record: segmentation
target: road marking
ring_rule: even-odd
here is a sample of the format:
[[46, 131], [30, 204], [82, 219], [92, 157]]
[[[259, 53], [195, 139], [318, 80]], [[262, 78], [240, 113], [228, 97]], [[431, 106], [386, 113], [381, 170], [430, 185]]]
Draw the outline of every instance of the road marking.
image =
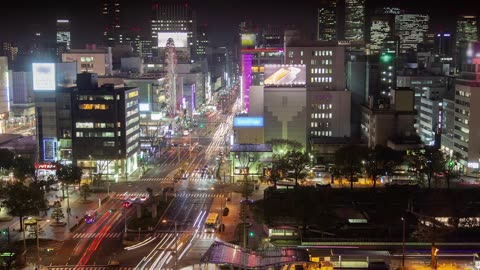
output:
[[81, 239], [96, 238], [97, 236], [107, 238], [112, 238], [110, 239], [116, 238], [120, 238], [120, 237], [122, 233], [75, 233], [72, 238], [77, 239]]

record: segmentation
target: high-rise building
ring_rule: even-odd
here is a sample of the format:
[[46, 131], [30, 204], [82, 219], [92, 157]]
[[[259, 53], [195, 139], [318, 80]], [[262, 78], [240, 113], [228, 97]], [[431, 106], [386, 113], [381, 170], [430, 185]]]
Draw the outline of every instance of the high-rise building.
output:
[[13, 44], [9, 42], [3, 42], [2, 45], [2, 53], [0, 53], [0, 55], [7, 56], [9, 65], [11, 67], [13, 66], [17, 57], [19, 52], [19, 48]]
[[417, 48], [417, 44], [421, 43], [425, 41], [425, 36], [429, 29], [429, 16], [420, 14], [401, 14], [395, 16], [395, 28], [396, 34], [400, 39], [400, 52], [404, 53], [410, 49], [416, 52]]
[[336, 26], [337, 16], [337, 0], [321, 0], [320, 5], [318, 9], [317, 26], [317, 40], [322, 41], [332, 41], [337, 39], [337, 30]]
[[477, 132], [480, 128], [480, 101], [480, 58], [473, 58], [471, 64], [464, 64], [463, 70], [459, 77], [455, 81], [455, 88], [453, 124], [453, 136], [446, 133], [443, 137], [453, 139], [453, 148], [447, 144], [448, 140], [442, 142], [442, 148], [450, 157], [458, 162], [458, 167], [468, 174], [473, 175], [477, 175], [479, 167], [480, 153], [477, 149], [480, 149], [480, 137]]
[[345, 0], [345, 39], [353, 43], [361, 44], [365, 42], [365, 0]]
[[209, 43], [209, 42], [207, 34], [207, 25], [199, 25], [197, 28], [197, 33], [195, 43], [195, 51], [193, 57], [196, 61], [203, 59], [206, 57], [206, 48], [208, 47]]
[[165, 48], [168, 38], [173, 38], [174, 40], [176, 49], [183, 48], [186, 50], [194, 50], [194, 41], [196, 37], [196, 25], [195, 14], [188, 2], [181, 2], [173, 0], [168, 0], [166, 1], [156, 1], [152, 6], [151, 33], [153, 44], [153, 49], [158, 52], [158, 55], [163, 55], [162, 49]]
[[71, 49], [71, 36], [70, 25], [70, 21], [66, 19], [58, 19], [56, 24], [57, 28], [56, 36], [57, 52], [57, 56], [60, 60], [61, 59], [61, 55]]
[[457, 18], [456, 27], [456, 47], [460, 46], [460, 44], [465, 43], [471, 42], [478, 41], [478, 24], [477, 22], [478, 20], [476, 16], [470, 16], [462, 15], [464, 16], [460, 16]]
[[467, 46], [469, 42], [474, 42], [479, 40], [478, 29], [478, 18], [475, 16], [470, 16], [465, 15], [457, 17], [457, 21], [456, 26], [455, 48], [456, 68], [460, 71], [462, 67], [465, 62]]
[[121, 26], [120, 23], [120, 11], [121, 13], [120, 4], [120, 0], [103, 0], [102, 14], [104, 15], [105, 25], [104, 31], [104, 35], [107, 45], [112, 46], [117, 41]]
[[438, 33], [435, 37], [434, 43], [435, 53], [439, 54], [442, 57], [453, 57], [453, 44], [452, 35], [449, 33]]
[[380, 53], [381, 49], [383, 49], [383, 44], [384, 46], [386, 40], [393, 38], [394, 28], [394, 20], [393, 16], [389, 15], [384, 15], [382, 16], [373, 16], [371, 20], [370, 29], [370, 39], [369, 46], [370, 54], [376, 54]]

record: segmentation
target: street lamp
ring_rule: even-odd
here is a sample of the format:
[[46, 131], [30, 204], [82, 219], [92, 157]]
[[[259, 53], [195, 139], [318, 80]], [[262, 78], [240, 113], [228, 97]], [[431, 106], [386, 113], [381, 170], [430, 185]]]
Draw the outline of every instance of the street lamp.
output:
[[90, 154], [89, 157], [90, 165], [89, 163], [90, 171], [90, 183], [94, 182], [93, 181], [92, 168], [92, 157]]
[[162, 223], [172, 222], [174, 223], [175, 245], [175, 253], [174, 270], [177, 270], [178, 254], [178, 244], [177, 227], [177, 221], [175, 220], [168, 220], [164, 219], [163, 221], [162, 219]]
[[401, 217], [402, 223], [402, 269], [404, 269], [405, 265], [405, 218], [403, 217]]

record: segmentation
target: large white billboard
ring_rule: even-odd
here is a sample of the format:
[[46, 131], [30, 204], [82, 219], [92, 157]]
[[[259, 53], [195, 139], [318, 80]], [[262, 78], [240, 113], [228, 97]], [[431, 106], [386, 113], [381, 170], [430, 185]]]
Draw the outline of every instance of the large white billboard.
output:
[[54, 90], [56, 89], [55, 72], [55, 63], [32, 63], [33, 83], [33, 90], [38, 91], [43, 91]]
[[269, 64], [265, 64], [264, 67], [264, 85], [268, 86], [269, 85], [305, 85], [306, 81], [306, 65], [285, 65]]
[[188, 37], [187, 32], [160, 32], [156, 35], [158, 35], [158, 47], [163, 49], [166, 45], [169, 38], [172, 38], [174, 42], [176, 48], [184, 47], [188, 47]]

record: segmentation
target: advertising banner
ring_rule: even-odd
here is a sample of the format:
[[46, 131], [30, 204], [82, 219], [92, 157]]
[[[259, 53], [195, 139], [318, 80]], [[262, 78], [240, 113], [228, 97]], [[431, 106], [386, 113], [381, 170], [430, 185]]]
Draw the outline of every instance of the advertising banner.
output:
[[184, 47], [188, 47], [188, 37], [187, 32], [160, 32], [156, 35], [158, 35], [158, 47], [163, 49], [166, 45], [169, 38], [172, 38], [174, 42], [176, 48]]
[[32, 63], [33, 81], [33, 90], [38, 91], [47, 91], [56, 89], [55, 72], [55, 63]]
[[265, 79], [263, 84], [267, 86], [270, 85], [305, 85], [306, 81], [306, 65], [264, 65], [264, 75]]

